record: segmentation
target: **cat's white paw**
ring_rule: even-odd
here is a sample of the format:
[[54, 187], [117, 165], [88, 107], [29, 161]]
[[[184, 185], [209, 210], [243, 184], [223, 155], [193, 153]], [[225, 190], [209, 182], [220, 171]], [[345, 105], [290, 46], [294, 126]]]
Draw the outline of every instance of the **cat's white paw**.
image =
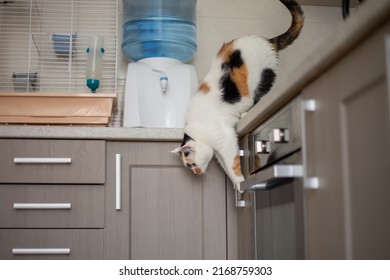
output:
[[234, 188], [241, 194], [245, 192], [241, 190], [240, 186], [240, 182], [236, 182], [234, 185]]

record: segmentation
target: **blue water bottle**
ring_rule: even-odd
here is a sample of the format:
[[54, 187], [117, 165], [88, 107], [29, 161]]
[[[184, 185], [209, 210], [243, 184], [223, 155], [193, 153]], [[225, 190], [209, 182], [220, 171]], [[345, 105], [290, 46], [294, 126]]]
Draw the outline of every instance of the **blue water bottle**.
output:
[[123, 10], [124, 16], [122, 32], [123, 36], [122, 51], [128, 59], [135, 62], [145, 58], [158, 57], [167, 57], [176, 59], [185, 63], [192, 59], [195, 54], [197, 49], [196, 38], [196, 26], [195, 22], [196, 8], [196, 0], [123, 0]]

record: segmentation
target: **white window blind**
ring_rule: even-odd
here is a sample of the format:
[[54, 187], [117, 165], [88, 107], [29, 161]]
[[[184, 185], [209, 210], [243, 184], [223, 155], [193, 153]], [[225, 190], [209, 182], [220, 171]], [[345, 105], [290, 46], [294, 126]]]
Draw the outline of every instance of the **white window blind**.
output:
[[73, 92], [77, 93], [90, 92], [86, 85], [87, 49], [89, 35], [98, 34], [104, 36], [104, 46], [105, 52], [103, 57], [102, 76], [97, 93], [116, 93], [117, 87], [117, 30], [118, 0], [5, 0], [0, 0], [0, 92], [36, 92]]

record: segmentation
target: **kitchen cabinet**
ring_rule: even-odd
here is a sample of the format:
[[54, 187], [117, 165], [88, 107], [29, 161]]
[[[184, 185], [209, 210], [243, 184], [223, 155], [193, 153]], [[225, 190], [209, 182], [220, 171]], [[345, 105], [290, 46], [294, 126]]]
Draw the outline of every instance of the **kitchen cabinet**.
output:
[[104, 141], [60, 140], [4, 139], [0, 139], [0, 158], [1, 162], [0, 179], [0, 183], [56, 183], [71, 184], [75, 183], [92, 184], [104, 184], [105, 180], [105, 155], [104, 151], [105, 147]]
[[[240, 259], [255, 258], [275, 259], [294, 258], [317, 259], [390, 259], [390, 243], [387, 238], [390, 234], [390, 190], [389, 186], [390, 178], [389, 168], [390, 164], [389, 87], [388, 81], [390, 73], [390, 23], [386, 22], [373, 33], [305, 87], [293, 102], [297, 102], [302, 105], [302, 121], [296, 121], [302, 125], [303, 148], [299, 151], [306, 167], [303, 173], [307, 177], [294, 179], [289, 192], [288, 185], [286, 189], [277, 188], [266, 191], [245, 192], [244, 197], [247, 203], [247, 209], [237, 209], [238, 223], [238, 255]], [[243, 168], [248, 163], [247, 142], [247, 134], [241, 140], [240, 146], [244, 149]], [[306, 178], [318, 178], [318, 188], [308, 185]], [[304, 104], [316, 105], [309, 107]], [[295, 217], [291, 215], [295, 210]]]
[[107, 143], [107, 182], [106, 205], [105, 251], [107, 259], [226, 259], [227, 253], [226, 184], [224, 173], [216, 161], [211, 162], [206, 174], [201, 176], [195, 176], [185, 167], [175, 154], [169, 153], [180, 143], [134, 142], [118, 142], [112, 141]]
[[[245, 207], [240, 207], [235, 209], [237, 217], [237, 240], [238, 252], [237, 259], [255, 259], [255, 236], [254, 222], [253, 222], [255, 218], [254, 213], [254, 192], [245, 192], [241, 198], [245, 203]], [[240, 148], [243, 152], [243, 156], [241, 158], [241, 165], [242, 173], [246, 179], [249, 175], [249, 148], [248, 135], [239, 140], [241, 141], [239, 143]]]
[[105, 181], [105, 141], [81, 140], [60, 140], [0, 139], [0, 259], [103, 259], [103, 244]]
[[[313, 259], [390, 259], [390, 243], [388, 239], [390, 232], [390, 190], [389, 186], [390, 178], [389, 168], [390, 164], [389, 89], [386, 77], [390, 71], [386, 67], [386, 55], [385, 40], [390, 34], [390, 24], [388, 23], [351, 52], [338, 63], [305, 89], [302, 94], [303, 100], [315, 100], [317, 110], [305, 113], [308, 173], [319, 178], [319, 189], [305, 191], [307, 228], [307, 257]], [[387, 56], [390, 51], [387, 45]]]
[[47, 259], [54, 260], [66, 260], [70, 259], [77, 260], [85, 260], [90, 259], [94, 260], [103, 259], [103, 230], [99, 229], [10, 229], [0, 229], [0, 240], [1, 248], [0, 259], [27, 260], [43, 260]]

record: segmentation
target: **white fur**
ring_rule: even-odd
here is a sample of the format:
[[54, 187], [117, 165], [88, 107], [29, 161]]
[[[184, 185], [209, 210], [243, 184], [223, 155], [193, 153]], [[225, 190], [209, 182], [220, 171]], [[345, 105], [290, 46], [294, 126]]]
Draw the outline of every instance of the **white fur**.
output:
[[[218, 56], [213, 59], [210, 69], [204, 80], [210, 88], [209, 93], [198, 92], [192, 97], [186, 116], [186, 124], [184, 130], [194, 141], [190, 141], [184, 146], [191, 147], [192, 152], [189, 158], [196, 163], [198, 167], [202, 168], [202, 173], [204, 173], [208, 163], [211, 160], [210, 151], [213, 151], [223, 168], [238, 190], [239, 190], [239, 183], [244, 180], [243, 176], [237, 176], [233, 169], [234, 160], [239, 154], [239, 150], [235, 128], [238, 121], [242, 114], [248, 111], [253, 105], [255, 91], [260, 81], [263, 69], [270, 68], [276, 72], [277, 64], [277, 54], [272, 48], [270, 43], [266, 39], [255, 36], [247, 36], [235, 40], [233, 44], [233, 49], [240, 49], [242, 58], [248, 70], [248, 77], [247, 81], [250, 93], [250, 97], [242, 97], [240, 102], [232, 104], [225, 102], [221, 99], [220, 79], [223, 74], [221, 66], [222, 62]], [[185, 157], [182, 158], [185, 165], [187, 164]], [[180, 148], [174, 151], [180, 151]]]
[[[184, 164], [192, 169], [196, 175], [204, 173], [214, 153], [234, 185], [236, 189], [240, 191], [240, 182], [244, 180], [240, 168], [238, 142], [235, 127], [241, 115], [245, 113], [253, 106], [254, 100], [258, 101], [271, 87], [275, 77], [278, 60], [277, 51], [284, 49], [298, 37], [304, 22], [303, 12], [299, 4], [294, 0], [279, 0], [291, 12], [292, 20], [290, 28], [284, 33], [268, 40], [257, 36], [250, 36], [242, 37], [224, 45], [213, 60], [209, 72], [205, 77], [202, 85], [196, 95], [191, 99], [186, 118], [184, 143], [173, 152], [180, 152]], [[266, 80], [261, 86], [260, 96], [254, 97], [264, 73]], [[225, 96], [223, 90], [232, 91]], [[240, 90], [241, 97], [235, 96]], [[224, 86], [226, 88], [221, 91], [220, 86]], [[263, 71], [269, 68], [273, 71]], [[239, 54], [243, 63], [241, 63]]]

